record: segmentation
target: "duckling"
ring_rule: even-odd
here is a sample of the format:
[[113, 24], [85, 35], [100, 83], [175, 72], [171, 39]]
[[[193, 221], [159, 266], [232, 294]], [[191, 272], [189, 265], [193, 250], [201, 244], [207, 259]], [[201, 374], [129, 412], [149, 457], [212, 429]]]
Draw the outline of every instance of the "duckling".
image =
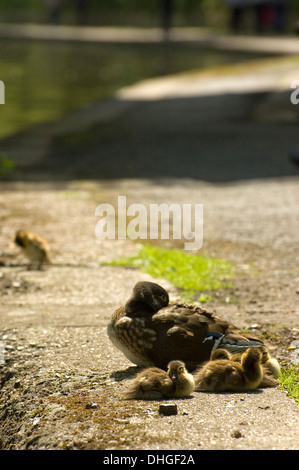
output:
[[113, 313], [107, 328], [108, 335], [113, 344], [133, 363], [142, 367], [158, 367], [166, 370], [168, 363], [178, 357], [185, 363], [188, 370], [193, 371], [201, 364], [209, 359], [213, 349], [224, 348], [231, 352], [243, 351], [252, 346], [262, 346], [262, 342], [253, 336], [241, 333], [239, 328], [227, 321], [220, 319], [212, 313], [198, 306], [182, 303], [175, 303], [169, 304], [169, 296], [166, 290], [158, 284], [150, 282], [138, 282], [134, 287], [131, 295], [128, 300]]
[[174, 390], [171, 391], [170, 397], [182, 398], [189, 396], [193, 392], [195, 388], [195, 384], [193, 375], [188, 372], [184, 363], [181, 361], [175, 360], [177, 361], [171, 361], [168, 366], [168, 372], [167, 372], [171, 379], [174, 385]]
[[263, 370], [261, 364], [261, 360], [262, 354], [259, 348], [255, 347], [249, 347], [241, 356], [241, 363], [228, 359], [219, 359], [216, 354], [216, 359], [209, 361], [196, 372], [194, 376], [195, 382], [195, 391], [201, 391], [222, 392], [226, 391], [241, 392], [249, 391], [258, 388], [263, 378]]
[[[271, 357], [268, 351], [264, 348], [260, 348], [261, 354], [261, 363], [263, 371], [263, 378], [260, 387], [273, 387], [278, 385], [277, 379], [280, 373], [280, 367], [278, 362], [275, 358]], [[222, 349], [218, 349], [212, 352], [210, 360], [214, 360], [221, 359], [231, 360], [237, 362], [241, 362], [241, 353], [230, 354], [227, 350]]]
[[[263, 371], [263, 377], [262, 381], [260, 385], [261, 388], [270, 387], [276, 387], [279, 383], [277, 379], [280, 373], [280, 367], [278, 361], [274, 358], [270, 356], [269, 352], [265, 349], [261, 347], [261, 363]], [[240, 363], [241, 358], [241, 354], [237, 353], [232, 355], [231, 359], [235, 361], [239, 361]]]
[[262, 354], [262, 365], [264, 370], [267, 375], [273, 376], [275, 380], [279, 377], [281, 369], [279, 364], [277, 360], [275, 358], [271, 357], [268, 351], [263, 349]]
[[51, 264], [49, 257], [49, 247], [46, 241], [38, 235], [34, 233], [28, 231], [22, 230], [17, 230], [14, 241], [16, 245], [20, 247], [24, 255], [30, 260], [29, 269], [36, 264], [39, 270], [43, 264]]
[[[223, 349], [217, 349], [211, 353], [210, 359], [211, 361], [220, 360], [232, 360], [233, 355], [228, 352], [227, 350]], [[238, 353], [238, 356], [241, 357], [241, 355], [242, 354]]]
[[187, 371], [183, 362], [178, 360], [169, 362], [167, 372], [157, 367], [150, 367], [140, 372], [135, 378], [124, 395], [126, 399], [160, 399], [164, 397], [173, 398], [181, 398], [189, 396], [193, 392], [195, 385], [193, 376]]

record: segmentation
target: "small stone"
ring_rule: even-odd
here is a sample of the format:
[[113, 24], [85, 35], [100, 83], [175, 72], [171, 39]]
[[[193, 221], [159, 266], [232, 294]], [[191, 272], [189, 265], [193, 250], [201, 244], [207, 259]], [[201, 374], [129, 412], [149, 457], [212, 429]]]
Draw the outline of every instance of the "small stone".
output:
[[159, 414], [161, 414], [165, 416], [177, 415], [178, 411], [177, 409], [177, 405], [175, 404], [161, 404], [159, 407]]
[[19, 379], [17, 379], [14, 384], [14, 387], [15, 389], [20, 388], [21, 382], [21, 380]]
[[293, 350], [299, 348], [299, 340], [296, 340], [292, 341], [292, 342], [288, 348], [288, 350]]
[[35, 427], [39, 424], [40, 420], [40, 417], [37, 417], [33, 419], [32, 426]]
[[13, 282], [12, 283], [12, 287], [17, 288], [21, 287], [21, 283], [19, 281], [15, 281]]
[[291, 350], [291, 363], [297, 365], [299, 364], [299, 340], [294, 340], [290, 345], [288, 349], [290, 352]]
[[237, 430], [233, 430], [231, 434], [231, 436], [234, 438], [238, 438], [236, 439], [243, 437], [241, 432], [239, 431], [241, 430], [235, 429]]
[[98, 404], [96, 403], [87, 403], [85, 407], [87, 409], [96, 409], [98, 408]]

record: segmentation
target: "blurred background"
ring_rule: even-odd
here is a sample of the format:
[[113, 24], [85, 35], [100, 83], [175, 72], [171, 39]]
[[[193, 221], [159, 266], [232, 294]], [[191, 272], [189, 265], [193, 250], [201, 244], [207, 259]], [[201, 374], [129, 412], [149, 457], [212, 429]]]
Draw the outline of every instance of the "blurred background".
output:
[[[297, 34], [299, 15], [299, 2], [295, 0], [155, 0], [148, 2], [133, 0], [0, 0], [0, 79], [5, 83], [5, 104], [0, 107], [0, 149], [2, 178], [55, 178], [185, 177], [214, 181], [297, 174], [298, 145], [298, 108], [290, 100], [292, 82], [299, 78], [299, 38]], [[157, 95], [158, 81], [142, 93], [117, 93], [143, 80], [164, 78], [168, 76], [179, 77], [174, 90], [164, 81], [164, 93]], [[182, 73], [186, 76], [183, 84], [179, 78]]]
[[232, 17], [231, 7], [234, 11], [234, 17], [239, 13], [235, 10], [244, 9], [244, 30], [252, 27], [252, 19], [255, 15], [254, 10], [257, 6], [261, 13], [260, 20], [269, 26], [277, 26], [281, 22], [284, 9], [287, 15], [285, 30], [293, 32], [295, 18], [299, 11], [299, 6], [297, 0], [152, 0], [148, 2], [141, 2], [139, 0], [28, 0], [2, 0], [0, 8], [2, 22], [34, 22], [43, 23], [49, 21], [54, 23], [71, 24], [85, 23], [98, 26], [111, 25], [130, 25], [146, 27], [161, 26], [161, 20], [165, 26], [165, 16], [171, 16], [171, 23], [175, 26], [203, 26], [216, 28], [225, 31]]

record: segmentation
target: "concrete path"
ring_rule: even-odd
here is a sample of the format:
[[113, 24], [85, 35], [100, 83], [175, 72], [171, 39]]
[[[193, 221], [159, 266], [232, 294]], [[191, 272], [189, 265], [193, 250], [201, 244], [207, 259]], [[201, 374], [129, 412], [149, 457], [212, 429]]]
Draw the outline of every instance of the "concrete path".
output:
[[[32, 24], [0, 24], [0, 37], [5, 38], [12, 38], [42, 40], [53, 41], [71, 41], [94, 42], [121, 43], [157, 43], [165, 40], [165, 34], [163, 30], [159, 28], [113, 27], [70, 26], [64, 25]], [[226, 35], [216, 34], [210, 30], [205, 28], [188, 27], [172, 28], [167, 37], [167, 41], [186, 43], [190, 43], [207, 48], [212, 48], [230, 50], [238, 50], [263, 53], [275, 54], [298, 54], [299, 50], [299, 41], [298, 37], [267, 37]]]
[[[296, 307], [296, 284], [299, 276], [294, 237], [298, 231], [298, 204], [291, 199], [299, 181], [286, 179], [281, 181], [253, 182], [219, 188], [194, 181], [168, 181], [167, 185], [147, 181], [115, 181], [114, 185], [91, 181], [56, 183], [6, 183], [1, 194], [0, 214], [4, 224], [1, 231], [2, 256], [7, 254], [8, 266], [2, 266], [0, 281], [2, 298], [0, 326], [3, 367], [1, 373], [1, 440], [3, 449], [69, 449], [168, 450], [257, 449], [261, 450], [298, 449], [299, 435], [299, 406], [280, 389], [265, 389], [246, 394], [195, 394], [189, 400], [174, 400], [178, 407], [178, 415], [170, 417], [158, 416], [159, 402], [125, 402], [121, 396], [134, 372], [134, 367], [108, 340], [106, 326], [112, 313], [128, 296], [137, 280], [152, 278], [136, 270], [100, 266], [98, 262], [136, 253], [137, 246], [129, 240], [101, 242], [94, 237], [94, 230], [97, 219], [94, 215], [96, 204], [103, 202], [114, 202], [119, 192], [127, 194], [130, 202], [203, 201], [205, 209], [205, 251], [237, 261], [239, 274], [233, 289], [219, 293], [209, 305], [220, 315], [243, 327], [259, 326], [268, 333], [273, 352], [278, 359], [289, 354], [287, 348], [298, 335], [298, 311]], [[29, 226], [48, 239], [52, 249], [53, 266], [43, 271], [26, 271], [22, 257], [8, 247], [14, 231], [20, 226]], [[283, 339], [283, 331], [289, 331], [282, 351], [270, 339], [276, 335]], [[164, 279], [154, 279], [169, 290], [172, 300], [179, 293]], [[253, 262], [258, 275], [251, 273], [249, 264]], [[287, 325], [288, 330], [280, 330], [274, 325]]]
[[[113, 311], [126, 299], [137, 279], [151, 279], [147, 274], [134, 270], [101, 266], [99, 262], [136, 253], [138, 247], [130, 240], [97, 240], [94, 235], [96, 206], [104, 201], [115, 205], [118, 195], [127, 195], [128, 202], [204, 203], [204, 245], [201, 252], [235, 261], [238, 271], [233, 290], [219, 292], [209, 306], [236, 324], [266, 334], [273, 352], [279, 359], [290, 360], [289, 344], [298, 337], [298, 241], [299, 225], [298, 170], [288, 158], [288, 152], [298, 141], [297, 115], [288, 99], [286, 106], [294, 117], [291, 123], [277, 113], [275, 123], [265, 117], [274, 114], [273, 101], [261, 119], [252, 122], [249, 111], [260, 106], [260, 94], [244, 93], [186, 98], [185, 80], [177, 80], [171, 99], [165, 96], [150, 100], [120, 97], [108, 103], [94, 104], [90, 140], [78, 140], [64, 151], [51, 127], [48, 133], [48, 142], [39, 153], [36, 145], [35, 164], [27, 166], [19, 139], [10, 143], [12, 151], [19, 146], [20, 174], [23, 180], [2, 183], [0, 198], [0, 237], [2, 264], [0, 278], [2, 300], [0, 321], [2, 354], [1, 389], [1, 446], [5, 449], [81, 449], [158, 450], [271, 449], [298, 450], [299, 434], [299, 407], [282, 389], [266, 389], [247, 394], [194, 394], [190, 400], [177, 400], [178, 415], [164, 418], [158, 414], [159, 402], [125, 402], [120, 395], [135, 372], [133, 366], [110, 343], [106, 334], [106, 326]], [[23, 260], [9, 245], [14, 232], [21, 226], [33, 228], [48, 239], [52, 249], [53, 266], [41, 272], [24, 270]], [[80, 111], [64, 135], [75, 134], [80, 137]], [[169, 290], [172, 300], [178, 296], [177, 290], [162, 278], [158, 281]], [[106, 115], [100, 110], [114, 103], [122, 105]], [[27, 145], [37, 135], [32, 130]], [[37, 180], [43, 168], [43, 181]], [[73, 169], [79, 172], [74, 181]], [[221, 83], [221, 75], [214, 82]], [[230, 80], [237, 82], [233, 73]], [[64, 136], [61, 126], [59, 137]]]

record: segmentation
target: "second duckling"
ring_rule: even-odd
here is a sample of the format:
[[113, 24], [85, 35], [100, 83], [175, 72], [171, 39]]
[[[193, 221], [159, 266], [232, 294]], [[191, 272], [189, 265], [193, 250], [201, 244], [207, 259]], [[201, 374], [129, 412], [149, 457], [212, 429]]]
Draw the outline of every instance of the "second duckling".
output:
[[261, 363], [262, 357], [262, 353], [258, 347], [250, 347], [241, 356], [240, 362], [232, 360], [228, 354], [217, 351], [216, 357], [209, 361], [194, 374], [195, 382], [195, 391], [201, 391], [222, 392], [227, 391], [242, 392], [254, 390], [259, 387], [263, 379], [263, 369]]
[[184, 363], [181, 361], [171, 361], [168, 365], [168, 370], [166, 371], [156, 367], [150, 367], [140, 372], [135, 378], [124, 395], [126, 399], [160, 399], [165, 397], [172, 398], [183, 398], [189, 396], [194, 391], [195, 385], [194, 378], [187, 370]]
[[[260, 387], [274, 387], [278, 385], [278, 381], [276, 380], [279, 376], [280, 372], [280, 366], [278, 362], [275, 358], [271, 357], [268, 351], [263, 348], [258, 348], [261, 352], [261, 364], [263, 371], [263, 378], [261, 382]], [[222, 349], [218, 349], [213, 352], [210, 360], [214, 361], [215, 360], [224, 359], [229, 360], [240, 363], [242, 355], [241, 353], [237, 353], [231, 354], [226, 350]]]

